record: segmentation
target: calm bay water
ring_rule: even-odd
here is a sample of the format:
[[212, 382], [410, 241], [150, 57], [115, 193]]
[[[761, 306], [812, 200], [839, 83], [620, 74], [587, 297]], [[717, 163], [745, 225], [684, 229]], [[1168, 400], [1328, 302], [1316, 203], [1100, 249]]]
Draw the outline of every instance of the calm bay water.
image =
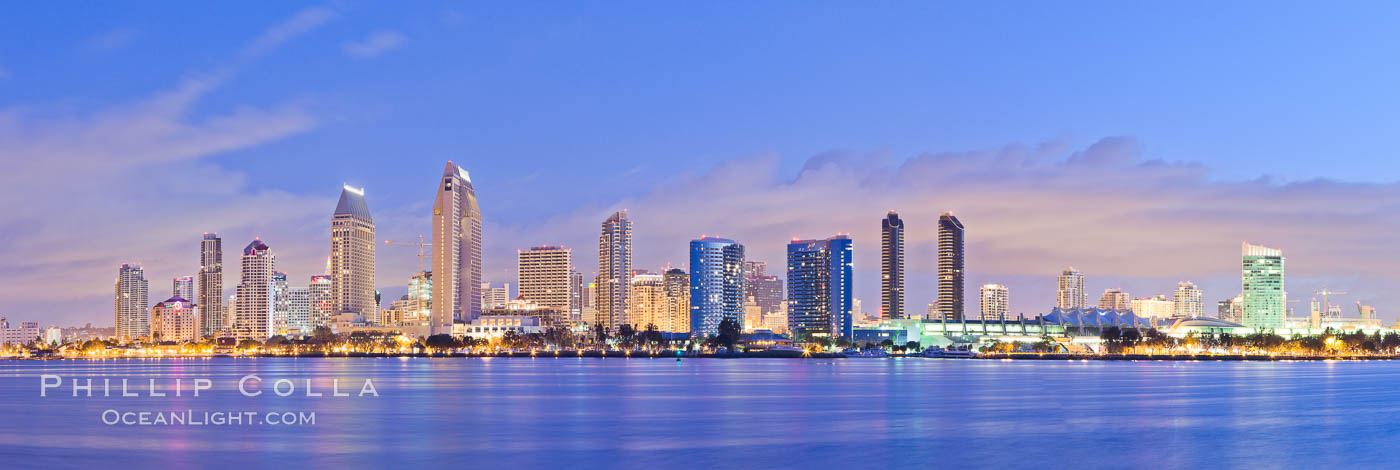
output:
[[[0, 468], [155, 465], [159, 468], [238, 468], [298, 465], [397, 468], [413, 465], [509, 466], [513, 468], [879, 468], [1085, 466], [1094, 468], [1227, 467], [1391, 467], [1400, 456], [1400, 362], [1189, 363], [1185, 362], [1063, 362], [903, 359], [773, 360], [575, 358], [405, 359], [222, 358], [84, 361], [0, 361]], [[103, 424], [102, 413], [106, 411], [315, 411], [314, 426], [132, 426]], [[128, 378], [141, 397], [72, 397], [71, 378]], [[176, 377], [183, 378], [186, 397], [149, 397], [146, 379], [153, 378], [170, 394]], [[262, 397], [245, 397], [236, 390], [238, 380], [249, 373], [263, 378]], [[63, 375], [64, 385], [40, 398], [40, 374]], [[298, 390], [288, 397], [271, 396], [272, 381], [292, 378]], [[189, 398], [189, 381], [209, 377], [215, 388]], [[355, 397], [366, 377], [373, 381], [379, 397]], [[330, 397], [330, 380], [337, 377], [352, 397]], [[305, 397], [306, 379], [325, 397]]]

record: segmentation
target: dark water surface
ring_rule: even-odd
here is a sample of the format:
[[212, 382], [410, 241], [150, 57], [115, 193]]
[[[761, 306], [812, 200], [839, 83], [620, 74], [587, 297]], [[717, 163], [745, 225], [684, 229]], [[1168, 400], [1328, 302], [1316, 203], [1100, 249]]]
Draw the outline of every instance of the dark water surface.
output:
[[[0, 467], [255, 468], [403, 468], [426, 465], [448, 468], [982, 468], [991, 467], [1188, 468], [1382, 468], [1400, 465], [1400, 362], [1068, 362], [900, 359], [786, 360], [570, 358], [415, 359], [222, 358], [83, 361], [0, 361]], [[102, 422], [105, 410], [185, 412], [256, 411], [315, 412], [315, 425], [132, 426]], [[263, 396], [247, 398], [237, 391], [238, 379], [248, 374], [261, 376]], [[97, 378], [94, 397], [72, 397], [71, 379]], [[40, 398], [40, 374], [61, 374], [64, 384]], [[289, 397], [272, 396], [272, 381], [291, 378], [297, 390]], [[210, 378], [214, 388], [190, 398], [192, 380]], [[379, 397], [356, 397], [366, 377], [372, 380]], [[148, 397], [151, 377], [170, 397]], [[330, 397], [332, 377], [352, 397]], [[113, 397], [102, 397], [101, 378], [113, 379]], [[119, 397], [122, 377], [140, 397]], [[182, 378], [185, 397], [174, 397], [174, 378]], [[305, 397], [306, 379], [323, 397]]]

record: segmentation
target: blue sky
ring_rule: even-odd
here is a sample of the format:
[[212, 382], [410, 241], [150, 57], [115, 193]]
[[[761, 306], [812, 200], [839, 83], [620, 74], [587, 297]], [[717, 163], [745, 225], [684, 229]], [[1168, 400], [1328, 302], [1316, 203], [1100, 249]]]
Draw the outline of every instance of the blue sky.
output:
[[[1383, 288], [1398, 275], [1366, 265], [1376, 253], [1395, 253], [1380, 235], [1396, 225], [1397, 66], [1391, 55], [1400, 8], [1391, 3], [1177, 2], [994, 3], [702, 2], [373, 3], [348, 1], [325, 4], [29, 4], [0, 19], [0, 141], [17, 143], [0, 157], [19, 170], [6, 177], [11, 218], [0, 229], [14, 243], [0, 254], [16, 261], [0, 275], [12, 281], [10, 317], [110, 323], [110, 279], [121, 262], [142, 262], [153, 277], [152, 302], [168, 291], [168, 277], [192, 274], [199, 233], [226, 232], [229, 254], [255, 235], [266, 238], [293, 279], [314, 275], [327, 249], [328, 219], [341, 182], [365, 186], [383, 239], [408, 239], [426, 231], [431, 187], [445, 160], [457, 160], [471, 170], [487, 219], [488, 278], [512, 282], [513, 249], [549, 242], [575, 247], [577, 265], [591, 271], [597, 224], [611, 210], [627, 206], [637, 221], [639, 268], [683, 263], [685, 241], [702, 233], [732, 236], [777, 265], [783, 239], [853, 231], [866, 277], [856, 295], [876, 303], [874, 228], [888, 207], [911, 213], [910, 230], [935, 226], [921, 211], [955, 210], [968, 225], [971, 280], [1010, 283], [1014, 310], [1034, 313], [1050, 303], [1056, 266], [1075, 264], [1089, 274], [1091, 292], [1123, 284], [1137, 297], [1167, 292], [1182, 278], [1202, 283], [1208, 303], [1233, 295], [1239, 241], [1279, 244], [1290, 256], [1291, 289], [1348, 288], [1391, 318], [1400, 306]], [[1043, 232], [1068, 228], [1018, 212], [1024, 199], [1000, 199], [1011, 181], [1024, 181], [1028, 199], [1053, 200], [1072, 188], [1089, 188], [1088, 197], [1063, 197], [1064, 224], [1095, 233], [1057, 244]], [[859, 178], [848, 190], [882, 194], [870, 185], [911, 175], [928, 175], [871, 207], [843, 205], [817, 183]], [[410, 249], [381, 248], [379, 282], [391, 296], [417, 263]], [[1147, 247], [1165, 256], [1151, 269], [1126, 260]], [[125, 233], [78, 251], [64, 236], [87, 241], [92, 233]], [[931, 263], [911, 262], [911, 282], [931, 283]], [[1071, 245], [1123, 246], [1096, 259]], [[71, 290], [57, 299], [33, 292], [56, 282]], [[59, 190], [74, 179], [88, 180], [102, 191]], [[1065, 165], [1076, 152], [1100, 157], [1087, 166]], [[1248, 208], [1276, 216], [1254, 222], [1234, 213]], [[1137, 217], [1126, 229], [1088, 230], [1084, 224], [1118, 225]], [[914, 312], [933, 294], [910, 293]], [[60, 220], [92, 212], [83, 224]]]

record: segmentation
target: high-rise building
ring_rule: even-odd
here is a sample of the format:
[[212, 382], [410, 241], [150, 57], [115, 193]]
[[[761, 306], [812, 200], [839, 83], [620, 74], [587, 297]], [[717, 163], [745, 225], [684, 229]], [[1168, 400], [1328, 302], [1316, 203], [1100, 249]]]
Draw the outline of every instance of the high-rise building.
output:
[[172, 296], [181, 298], [187, 301], [194, 306], [196, 291], [195, 280], [194, 276], [182, 276], [173, 278], [172, 285]]
[[224, 317], [225, 310], [223, 286], [222, 253], [221, 239], [216, 233], [205, 233], [201, 244], [200, 267], [198, 282], [198, 293], [196, 299], [191, 299], [197, 304], [199, 319], [199, 335], [204, 336], [212, 335], [225, 329], [225, 324], [229, 321]]
[[790, 333], [799, 337], [812, 336], [851, 337], [853, 332], [853, 297], [852, 240], [843, 234], [821, 240], [794, 240], [787, 245], [787, 321]]
[[674, 268], [666, 271], [663, 275], [663, 279], [666, 295], [666, 322], [664, 326], [658, 325], [662, 330], [674, 333], [690, 333], [690, 286], [689, 275], [683, 270]]
[[1083, 308], [1087, 307], [1087, 294], [1084, 287], [1084, 275], [1079, 271], [1073, 267], [1068, 267], [1058, 276], [1058, 285], [1056, 306], [1062, 309], [1066, 309]]
[[761, 261], [745, 261], [743, 268], [744, 278], [746, 282], [746, 297], [754, 297], [752, 290], [747, 290], [748, 281], [767, 274], [767, 262]]
[[309, 287], [289, 287], [287, 291], [288, 299], [288, 329], [290, 334], [306, 334], [311, 332], [311, 308]]
[[129, 341], [148, 335], [150, 331], [148, 305], [148, 282], [144, 277], [143, 267], [124, 264], [120, 268], [115, 283], [115, 336], [124, 341]]
[[690, 333], [693, 338], [703, 338], [717, 334], [720, 323], [725, 320], [740, 322], [744, 312], [745, 292], [743, 274], [744, 246], [732, 240], [714, 237], [704, 237], [690, 241]]
[[482, 254], [482, 216], [470, 178], [466, 170], [449, 161], [441, 177], [433, 210], [433, 316], [431, 333], [451, 334], [453, 322], [469, 322], [479, 316], [481, 310]]
[[[904, 310], [904, 224], [895, 211], [891, 209], [881, 221], [882, 240], [881, 245], [882, 250], [881, 281], [881, 305], [880, 318], [885, 319], [895, 319], [906, 318]], [[940, 278], [940, 296], [941, 292], [941, 276]], [[940, 232], [940, 248], [942, 241]], [[940, 251], [940, 267], [942, 257]]]
[[640, 274], [633, 277], [630, 282], [629, 301], [626, 323], [631, 325], [637, 331], [645, 330], [649, 325], [660, 329], [667, 324], [666, 295], [663, 275], [657, 274]]
[[284, 334], [289, 329], [290, 308], [291, 310], [290, 288], [288, 282], [287, 275], [283, 272], [274, 271], [272, 275], [272, 282], [271, 293], [273, 301], [272, 326], [271, 334], [278, 335]]
[[751, 279], [747, 279], [745, 285], [750, 294], [748, 295], [760, 309], [764, 315], [776, 312], [780, 309], [783, 301], [783, 280], [775, 275], [761, 275]]
[[1009, 315], [1009, 292], [1006, 286], [998, 284], [985, 284], [980, 289], [980, 317], [982, 321], [1005, 320]]
[[432, 273], [428, 271], [420, 271], [410, 278], [407, 296], [407, 302], [404, 306], [401, 324], [407, 326], [427, 326], [431, 323], [432, 294]]
[[517, 255], [518, 294], [520, 298], [551, 309], [567, 312], [572, 308], [570, 283], [571, 249], [555, 246], [538, 246], [525, 250], [518, 250]]
[[172, 296], [171, 298], [156, 304], [151, 310], [150, 316], [151, 328], [150, 335], [153, 340], [162, 341], [185, 342], [197, 340], [197, 317], [194, 304], [180, 296]]
[[310, 326], [313, 330], [318, 327], [330, 327], [333, 323], [333, 317], [337, 314], [332, 306], [333, 302], [332, 283], [329, 275], [312, 275], [308, 288], [308, 296], [310, 304]]
[[1126, 311], [1131, 308], [1131, 296], [1120, 288], [1105, 289], [1098, 302], [1098, 308], [1109, 310]]
[[375, 297], [375, 226], [365, 199], [363, 188], [359, 189], [344, 185], [331, 220], [331, 273], [333, 302], [332, 307], [335, 314], [349, 313], [373, 323], [377, 323], [380, 307]]
[[1280, 328], [1284, 326], [1285, 317], [1284, 274], [1285, 259], [1280, 250], [1252, 244], [1242, 243], [1242, 317], [1240, 323], [1247, 327], [1258, 328]]
[[583, 289], [584, 285], [582, 274], [572, 269], [572, 266], [569, 273], [569, 320], [571, 324], [576, 325], [582, 322], [582, 310], [584, 303]]
[[1237, 296], [1230, 299], [1219, 301], [1217, 304], [1219, 319], [1238, 323], [1241, 319], [1243, 310], [1243, 300], [1242, 296]]
[[1180, 281], [1174, 295], [1174, 317], [1183, 318], [1191, 318], [1204, 316], [1204, 310], [1201, 292], [1197, 286], [1190, 281]]
[[965, 227], [951, 212], [940, 214], [938, 236], [938, 292], [939, 308], [942, 318], [951, 321], [962, 321], [964, 317], [964, 294], [965, 262], [964, 247]]
[[613, 213], [601, 225], [599, 244], [598, 280], [595, 292], [597, 297], [594, 303], [596, 322], [609, 330], [614, 330], [623, 323], [626, 310], [630, 279], [632, 270], [631, 235], [632, 223], [625, 210]]
[[1160, 294], [1156, 296], [1131, 300], [1130, 306], [1135, 315], [1146, 318], [1156, 318], [1160, 319], [1172, 317], [1175, 313], [1175, 302], [1166, 298], [1166, 296]]
[[261, 341], [272, 336], [274, 329], [273, 321], [275, 308], [273, 290], [273, 277], [275, 269], [275, 255], [264, 242], [255, 238], [243, 251], [241, 262], [241, 278], [236, 290], [236, 306], [234, 324], [234, 334], [239, 339], [253, 339]]

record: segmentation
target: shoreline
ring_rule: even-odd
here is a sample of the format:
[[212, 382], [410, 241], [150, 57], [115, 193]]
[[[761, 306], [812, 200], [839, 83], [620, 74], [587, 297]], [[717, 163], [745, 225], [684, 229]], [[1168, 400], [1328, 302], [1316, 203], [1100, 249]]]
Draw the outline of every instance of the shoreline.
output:
[[[797, 359], [846, 359], [859, 360], [904, 358], [917, 359], [936, 359], [913, 355], [893, 355], [886, 357], [848, 357], [839, 353], [804, 353], [800, 351], [758, 351], [734, 354], [678, 354], [674, 350], [621, 352], [615, 351], [571, 351], [466, 353], [344, 353], [338, 354], [316, 353], [284, 354], [267, 353], [251, 354], [216, 354], [122, 355], [87, 357], [50, 356], [42, 357], [5, 357], [0, 359], [11, 360], [85, 360], [140, 359], [259, 358], [285, 357], [290, 358], [532, 358], [620, 358], [669, 360], [674, 359], [743, 359], [766, 358]], [[1100, 361], [1183, 361], [1250, 362], [1305, 361], [1350, 361], [1397, 360], [1400, 356], [1335, 355], [1203, 354], [1075, 354], [1053, 353], [996, 353], [967, 358], [936, 358], [952, 360]]]

